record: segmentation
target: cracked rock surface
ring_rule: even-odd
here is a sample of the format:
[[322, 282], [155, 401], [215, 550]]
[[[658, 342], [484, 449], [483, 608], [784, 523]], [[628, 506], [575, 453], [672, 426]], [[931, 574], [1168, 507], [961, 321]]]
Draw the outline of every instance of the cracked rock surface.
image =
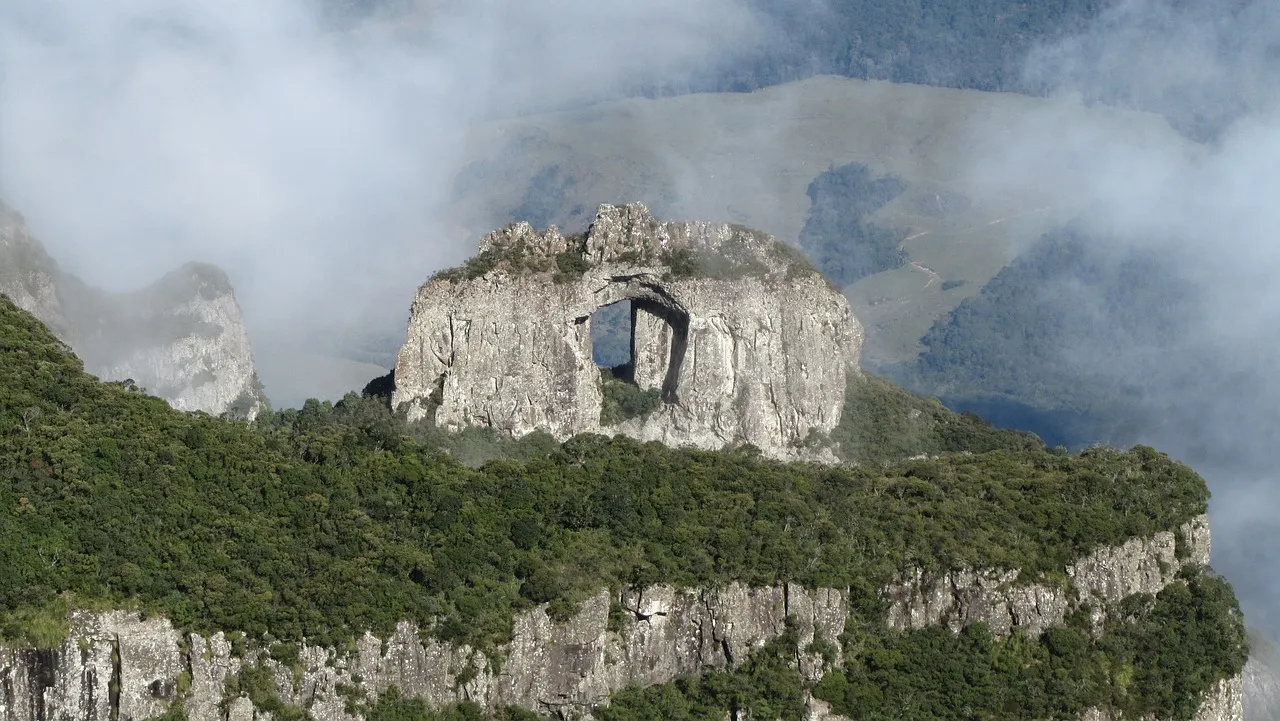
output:
[[642, 204], [602, 205], [586, 236], [566, 237], [553, 227], [540, 234], [525, 222], [486, 235], [478, 260], [506, 258], [470, 273], [441, 273], [418, 289], [405, 342], [397, 358], [394, 404], [408, 403], [412, 419], [432, 415], [436, 424], [454, 430], [469, 426], [490, 426], [517, 437], [542, 428], [560, 440], [581, 432], [600, 432], [601, 390], [599, 372], [593, 361], [589, 318], [595, 310], [622, 301], [632, 302], [632, 370], [637, 387], [659, 389], [664, 402], [658, 411], [603, 430], [670, 444], [714, 448], [750, 442], [772, 457], [802, 457], [801, 445], [813, 432], [828, 433], [840, 420], [848, 376], [857, 372], [862, 330], [844, 297], [795, 251], [762, 233], [735, 225], [655, 220]]

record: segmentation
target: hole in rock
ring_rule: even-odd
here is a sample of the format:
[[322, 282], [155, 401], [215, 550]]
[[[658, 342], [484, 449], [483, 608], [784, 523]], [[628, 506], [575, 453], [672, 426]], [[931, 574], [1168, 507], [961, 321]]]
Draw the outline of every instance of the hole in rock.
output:
[[677, 387], [687, 343], [689, 318], [686, 313], [658, 299], [637, 298], [614, 303], [596, 310], [589, 319], [593, 358], [601, 373], [602, 408], [601, 424], [612, 425], [627, 419], [645, 415], [659, 408], [662, 403], [678, 404]]
[[688, 326], [688, 316], [651, 300], [635, 299], [613, 303], [594, 312], [590, 318], [590, 330], [593, 346], [593, 359], [600, 368], [602, 398], [601, 425], [613, 425], [627, 419], [643, 416], [656, 410], [664, 403], [678, 403], [676, 388], [684, 355]]
[[628, 299], [598, 309], [590, 316], [590, 331], [592, 342], [593, 360], [598, 367], [611, 370], [615, 377], [630, 382], [634, 381], [633, 374], [634, 364], [631, 345], [632, 327], [632, 303]]

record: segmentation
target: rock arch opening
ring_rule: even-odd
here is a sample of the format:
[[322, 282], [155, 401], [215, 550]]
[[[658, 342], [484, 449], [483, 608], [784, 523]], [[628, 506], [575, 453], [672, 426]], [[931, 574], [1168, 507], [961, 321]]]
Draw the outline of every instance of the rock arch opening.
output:
[[631, 342], [633, 383], [642, 388], [655, 388], [659, 390], [662, 401], [669, 404], [678, 404], [680, 376], [688, 343], [689, 318], [688, 314], [676, 308], [647, 299], [634, 299], [631, 304]]
[[[828, 434], [840, 420], [849, 373], [856, 373], [862, 332], [844, 297], [801, 258], [765, 234], [735, 225], [655, 220], [642, 205], [602, 205], [585, 236], [564, 237], [557, 229], [539, 233], [523, 222], [484, 236], [478, 261], [436, 274], [416, 294], [406, 341], [398, 354], [393, 404], [407, 403], [409, 418], [424, 419], [434, 406], [436, 426], [452, 429], [483, 425], [500, 429], [518, 437], [542, 428], [558, 439], [606, 428], [604, 383], [595, 361], [608, 367], [631, 366], [631, 383], [616, 382], [613, 389], [652, 399], [657, 410], [613, 425], [611, 430], [644, 441], [712, 448], [745, 441], [780, 459], [812, 455], [798, 445], [816, 430]], [[608, 310], [616, 320], [594, 322], [596, 339], [612, 339], [593, 350], [591, 320], [600, 308], [620, 304]], [[437, 403], [431, 402], [440, 378], [445, 379]], [[798, 348], [808, 362], [789, 362]], [[689, 260], [728, 258], [708, 265]]]
[[602, 369], [609, 369], [615, 376], [624, 373], [630, 376], [629, 366], [633, 366], [631, 340], [632, 314], [632, 304], [630, 300], [624, 300], [600, 307], [590, 317], [590, 334], [592, 342], [592, 354], [595, 364]]
[[647, 297], [629, 297], [600, 307], [589, 316], [593, 360], [600, 369], [602, 398], [601, 423], [610, 425], [651, 412], [664, 404], [679, 403], [679, 382], [687, 341], [689, 318], [683, 311]]

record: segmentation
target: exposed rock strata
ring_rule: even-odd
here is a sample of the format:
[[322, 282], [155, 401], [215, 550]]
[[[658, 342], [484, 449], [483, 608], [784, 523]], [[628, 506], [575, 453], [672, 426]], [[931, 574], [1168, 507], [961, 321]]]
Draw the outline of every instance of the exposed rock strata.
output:
[[88, 286], [72, 275], [60, 270], [28, 230], [21, 216], [0, 202], [0, 291], [38, 318], [83, 359], [87, 371], [109, 381], [129, 380], [183, 411], [203, 411], [217, 415], [232, 410], [252, 418], [262, 406], [264, 398], [257, 381], [244, 320], [226, 275], [214, 266], [192, 263], [177, 269], [145, 289], [130, 294], [111, 294]]
[[[564, 624], [553, 623], [541, 608], [515, 618], [513, 639], [501, 664], [493, 664], [472, 649], [452, 647], [420, 634], [416, 626], [404, 622], [385, 640], [366, 633], [350, 651], [304, 645], [296, 669], [283, 666], [255, 649], [238, 658], [224, 634], [181, 636], [167, 620], [122, 612], [75, 614], [72, 637], [57, 650], [0, 650], [0, 721], [139, 721], [162, 713], [186, 683], [185, 710], [192, 721], [261, 721], [266, 717], [243, 698], [224, 698], [228, 678], [238, 673], [244, 663], [265, 665], [274, 672], [281, 701], [307, 707], [315, 721], [353, 721], [338, 685], [356, 686], [372, 697], [393, 685], [437, 707], [469, 698], [486, 706], [515, 705], [550, 714], [586, 712], [629, 684], [656, 685], [684, 675], [735, 665], [783, 631], [789, 621], [799, 633], [802, 650], [818, 635], [836, 644], [844, 628], [848, 602], [844, 591], [795, 587], [749, 588], [735, 584], [721, 590], [690, 590], [659, 586], [612, 596], [606, 591], [584, 603], [578, 613]], [[1159, 591], [1173, 576], [1163, 573], [1112, 583], [1124, 569], [1159, 567], [1173, 534], [1097, 552], [1074, 565], [1073, 582], [1098, 590], [1100, 602], [1113, 603], [1130, 593]], [[1240, 679], [1225, 680], [1197, 718], [1207, 721], [1242, 720]], [[992, 577], [987, 573], [955, 576], [973, 585], [956, 587], [966, 598], [989, 599], [965, 608], [998, 608], [999, 612], [966, 611], [972, 620], [998, 620], [1012, 602], [995, 598], [977, 579]], [[1207, 557], [1208, 539], [1202, 517], [1180, 531], [1194, 544], [1186, 564]], [[799, 670], [812, 681], [824, 673], [821, 659], [801, 653]], [[958, 614], [911, 614], [911, 624], [954, 622]], [[836, 719], [820, 701], [811, 702], [812, 718]], [[1030, 632], [1045, 627], [1050, 618], [1016, 622]], [[1004, 588], [1001, 599], [1020, 598], [1015, 588]], [[616, 601], [623, 613], [611, 623], [610, 608]]]
[[[1207, 518], [1199, 516], [1175, 532], [1161, 532], [1150, 538], [1134, 538], [1118, 547], [1102, 547], [1066, 568], [1067, 585], [1017, 584], [1018, 571], [972, 570], [946, 573], [939, 577], [928, 576], [918, 569], [885, 591], [890, 601], [889, 624], [900, 630], [945, 624], [954, 630], [975, 622], [985, 622], [996, 634], [1006, 635], [1017, 627], [1035, 636], [1052, 626], [1061, 624], [1073, 605], [1073, 595], [1093, 608], [1095, 628], [1102, 622], [1105, 605], [1138, 593], [1156, 594], [1170, 583], [1184, 565], [1208, 565], [1210, 550], [1210, 534]], [[1184, 552], [1180, 559], [1177, 551], [1180, 542]]]
[[600, 432], [601, 389], [598, 369], [592, 359], [590, 316], [596, 309], [622, 301], [632, 301], [634, 380], [639, 387], [662, 389], [662, 409], [609, 429], [642, 439], [712, 448], [746, 441], [775, 457], [796, 457], [810, 433], [828, 433], [840, 420], [848, 375], [856, 372], [862, 332], [845, 299], [802, 258], [767, 235], [734, 225], [656, 221], [641, 204], [622, 206], [602, 205], [586, 237], [567, 238], [553, 227], [541, 235], [525, 222], [486, 235], [479, 258], [489, 267], [441, 274], [421, 286], [413, 306], [406, 342], [397, 358], [394, 404], [409, 403], [411, 418], [432, 417], [442, 427], [490, 426], [518, 437], [540, 428], [560, 439], [582, 432]]

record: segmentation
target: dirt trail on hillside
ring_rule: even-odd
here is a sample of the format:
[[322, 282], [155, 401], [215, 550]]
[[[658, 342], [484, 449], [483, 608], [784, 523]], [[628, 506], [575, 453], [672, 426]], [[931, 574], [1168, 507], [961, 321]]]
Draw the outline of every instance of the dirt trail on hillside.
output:
[[933, 270], [915, 261], [910, 261], [909, 266], [910, 268], [927, 274], [929, 279], [924, 288], [930, 287], [933, 283], [941, 281], [941, 277]]

